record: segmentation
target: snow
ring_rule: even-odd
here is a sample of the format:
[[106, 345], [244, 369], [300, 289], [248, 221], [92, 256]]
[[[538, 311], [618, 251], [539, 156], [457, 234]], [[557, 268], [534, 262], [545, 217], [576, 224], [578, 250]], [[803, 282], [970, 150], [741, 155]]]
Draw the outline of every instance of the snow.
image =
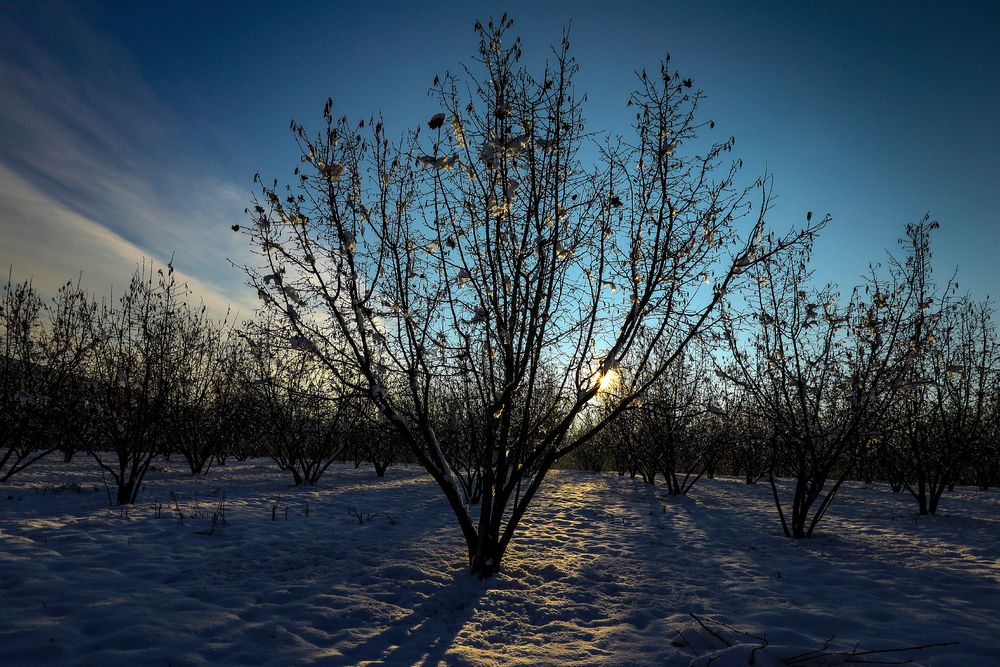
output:
[[[821, 648], [833, 636], [830, 650], [883, 649], [946, 642], [960, 645], [880, 656], [931, 665], [993, 665], [1000, 652], [1000, 494], [961, 488], [943, 498], [941, 516], [917, 519], [912, 499], [877, 485], [847, 484], [814, 539], [794, 541], [782, 537], [766, 485], [748, 486], [734, 479], [702, 480], [687, 499], [667, 500], [660, 489], [616, 475], [554, 470], [541, 491], [497, 576], [483, 582], [465, 573], [464, 542], [446, 502], [427, 474], [412, 466], [396, 466], [381, 480], [367, 469], [335, 464], [316, 488], [296, 489], [269, 461], [255, 460], [214, 468], [206, 478], [190, 478], [180, 462], [157, 461], [134, 508], [111, 507], [93, 461], [81, 457], [69, 464], [47, 459], [0, 487], [0, 663], [7, 665], [391, 664], [522, 665], [715, 665], [781, 665], [780, 659]], [[225, 517], [208, 534], [224, 498]], [[833, 655], [821, 664], [843, 664]]]

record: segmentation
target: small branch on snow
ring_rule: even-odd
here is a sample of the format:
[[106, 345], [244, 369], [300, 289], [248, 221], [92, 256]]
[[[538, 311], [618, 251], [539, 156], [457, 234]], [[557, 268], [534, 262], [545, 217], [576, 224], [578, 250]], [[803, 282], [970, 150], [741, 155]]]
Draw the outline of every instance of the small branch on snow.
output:
[[913, 664], [913, 659], [891, 660], [867, 660], [866, 656], [881, 655], [893, 653], [898, 653], [959, 645], [961, 642], [944, 642], [890, 649], [879, 649], [860, 651], [856, 647], [850, 651], [827, 651], [833, 640], [832, 636], [822, 648], [782, 660], [782, 663], [790, 667], [806, 667], [813, 664], [818, 664], [825, 659], [831, 657], [838, 657], [843, 659], [845, 663], [856, 664], [890, 664], [894, 665]]
[[732, 647], [732, 643], [724, 638], [719, 634], [707, 626], [698, 616], [693, 613], [689, 612], [689, 616], [690, 616], [704, 629], [714, 637], [728, 647]]

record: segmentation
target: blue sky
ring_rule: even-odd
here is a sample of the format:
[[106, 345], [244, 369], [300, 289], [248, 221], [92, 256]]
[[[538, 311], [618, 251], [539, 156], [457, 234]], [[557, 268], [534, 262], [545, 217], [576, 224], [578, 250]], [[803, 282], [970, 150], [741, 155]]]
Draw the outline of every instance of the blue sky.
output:
[[359, 118], [381, 109], [391, 131], [415, 126], [437, 111], [426, 93], [435, 75], [469, 60], [476, 47], [473, 22], [508, 10], [524, 43], [527, 64], [539, 64], [570, 21], [571, 42], [581, 69], [576, 85], [590, 94], [587, 115], [592, 129], [626, 132], [629, 115], [624, 106], [636, 68], [655, 68], [664, 53], [708, 95], [703, 117], [715, 119], [720, 137], [733, 135], [749, 181], [766, 168], [774, 175], [777, 199], [770, 221], [779, 230], [801, 222], [807, 210], [835, 218], [816, 244], [816, 277], [849, 286], [902, 235], [903, 225], [929, 213], [942, 224], [935, 240], [935, 264], [942, 282], [957, 266], [959, 283], [978, 297], [1000, 294], [1000, 274], [994, 254], [1000, 246], [1000, 217], [995, 199], [1000, 181], [1000, 54], [994, 45], [1000, 30], [1000, 11], [990, 3], [606, 2], [538, 3], [299, 3], [24, 3], [0, 1], [0, 261], [47, 290], [83, 271], [85, 283], [105, 294], [110, 283], [124, 284], [141, 255], [163, 262], [176, 252], [175, 265], [213, 307], [232, 302], [247, 312], [253, 296], [229, 261], [247, 257], [242, 237], [229, 232], [229, 225], [242, 222], [254, 171], [268, 178], [287, 176], [298, 158], [288, 130], [290, 117], [318, 128], [323, 102], [332, 95], [337, 113]]

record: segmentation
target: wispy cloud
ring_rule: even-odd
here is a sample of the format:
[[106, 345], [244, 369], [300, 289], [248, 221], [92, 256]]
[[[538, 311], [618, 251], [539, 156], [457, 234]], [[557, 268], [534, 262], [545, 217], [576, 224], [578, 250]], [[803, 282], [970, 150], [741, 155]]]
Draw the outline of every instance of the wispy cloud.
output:
[[[5, 166], [0, 165], [0, 233], [12, 242], [0, 243], [0, 267], [13, 266], [15, 282], [31, 278], [35, 287], [44, 293], [53, 294], [64, 282], [76, 280], [82, 271], [82, 284], [99, 296], [109, 295], [113, 287], [119, 290], [127, 284], [138, 263], [145, 258], [163, 267], [171, 257], [152, 253], [120, 236], [107, 227], [63, 206]], [[177, 275], [207, 307], [219, 317], [231, 308], [248, 317], [255, 305], [245, 299], [245, 290], [232, 291], [218, 285], [208, 283], [180, 267]]]
[[[69, 17], [72, 29], [62, 32], [66, 40], [58, 49], [40, 45], [29, 24], [5, 30], [6, 46], [0, 48], [0, 89], [5, 92], [0, 111], [0, 263], [16, 265], [18, 275], [33, 275], [38, 286], [57, 286], [82, 270], [92, 286], [125, 283], [138, 261], [145, 257], [164, 263], [175, 254], [175, 267], [188, 277], [192, 288], [216, 311], [230, 302], [248, 315], [248, 291], [228, 260], [249, 257], [242, 237], [229, 232], [229, 226], [242, 221], [247, 189], [219, 178], [196, 144], [190, 143], [168, 104], [159, 100], [130, 61], [129, 54]], [[17, 16], [1, 16], [10, 28]]]

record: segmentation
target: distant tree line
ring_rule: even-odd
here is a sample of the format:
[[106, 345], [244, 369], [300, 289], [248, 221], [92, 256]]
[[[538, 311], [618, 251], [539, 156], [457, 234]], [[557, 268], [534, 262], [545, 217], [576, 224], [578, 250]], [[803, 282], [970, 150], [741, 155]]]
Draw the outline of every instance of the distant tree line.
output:
[[[958, 483], [987, 490], [1000, 484], [1000, 355], [992, 302], [959, 295], [954, 279], [939, 286], [932, 277], [930, 235], [939, 225], [926, 220], [906, 227], [903, 259], [890, 257], [883, 276], [875, 266], [866, 282], [844, 297], [832, 286], [817, 287], [810, 282], [809, 246], [753, 268], [754, 288], [738, 302], [727, 304], [719, 328], [706, 331], [704, 345], [650, 387], [630, 411], [575, 456], [579, 466], [597, 471], [606, 466], [652, 483], [661, 475], [670, 494], [686, 493], [699, 477], [721, 471], [743, 476], [749, 484], [768, 478], [783, 529], [790, 537], [810, 536], [846, 479], [888, 481], [893, 491], [912, 494], [919, 514], [935, 514], [944, 493]], [[791, 498], [780, 495], [776, 477], [794, 480]], [[634, 384], [641, 380], [622, 372], [620, 381]]]
[[6, 481], [43, 457], [59, 452], [67, 462], [79, 453], [93, 458], [118, 504], [135, 503], [152, 460], [158, 456], [182, 459], [193, 474], [204, 474], [230, 457], [268, 456], [299, 485], [314, 485], [335, 459], [373, 462], [380, 476], [396, 458], [397, 446], [371, 408], [339, 387], [308, 352], [289, 342], [275, 346], [272, 329], [258, 322], [234, 323], [212, 320], [202, 305], [193, 304], [188, 290], [176, 281], [171, 265], [157, 271], [143, 264], [117, 299], [98, 300], [79, 286], [68, 282], [47, 302], [28, 281], [16, 282], [11, 274], [0, 298], [0, 480]]
[[[667, 495], [686, 495], [700, 478], [721, 473], [741, 476], [749, 484], [768, 479], [783, 529], [794, 538], [811, 535], [845, 480], [886, 481], [894, 491], [911, 493], [919, 514], [935, 514], [946, 491], [959, 483], [986, 490], [1000, 486], [1000, 352], [992, 304], [957, 295], [957, 282], [934, 283], [929, 238], [938, 224], [926, 221], [906, 227], [903, 259], [890, 258], [883, 276], [874, 267], [867, 281], [844, 298], [831, 286], [813, 287], [808, 269], [809, 246], [753, 269], [754, 289], [739, 305], [727, 304], [723, 317], [665, 372], [649, 383], [625, 358], [607, 377], [571, 429], [584, 434], [613, 410], [616, 396], [642, 386], [635, 401], [570, 457], [568, 465], [597, 472], [606, 468], [665, 488]], [[315, 485], [334, 461], [372, 464], [379, 477], [397, 460], [410, 460], [394, 427], [361, 395], [328, 371], [310, 344], [265, 309], [242, 324], [212, 320], [167, 266], [158, 271], [143, 265], [117, 299], [99, 300], [71, 282], [46, 301], [28, 281], [7, 280], [0, 302], [0, 477], [5, 481], [49, 454], [92, 456], [118, 505], [136, 502], [145, 473], [156, 456], [182, 459], [192, 474], [203, 474], [232, 458], [269, 457], [299, 485]], [[467, 506], [480, 504], [487, 476], [487, 418], [477, 399], [473, 376], [466, 371], [444, 381], [427, 409], [439, 425], [436, 435]], [[558, 395], [558, 380], [552, 377], [535, 391]], [[779, 494], [778, 478], [794, 481], [789, 499]]]

